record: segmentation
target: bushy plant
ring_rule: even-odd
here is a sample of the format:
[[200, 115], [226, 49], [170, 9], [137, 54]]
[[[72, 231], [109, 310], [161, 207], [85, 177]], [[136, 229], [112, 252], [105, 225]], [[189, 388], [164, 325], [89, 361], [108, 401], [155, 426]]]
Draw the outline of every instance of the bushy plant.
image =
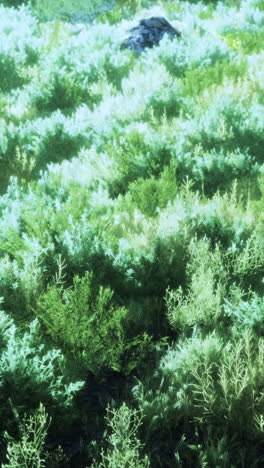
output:
[[153, 177], [146, 179], [139, 178], [134, 182], [129, 185], [129, 191], [132, 200], [140, 211], [147, 216], [153, 216], [157, 215], [157, 210], [165, 208], [169, 201], [173, 201], [175, 199], [178, 189], [176, 179], [176, 169], [172, 165], [165, 168], [157, 180]]
[[122, 322], [127, 314], [125, 308], [115, 308], [112, 304], [112, 300], [113, 292], [108, 288], [104, 288], [96, 286], [93, 280], [92, 275], [87, 273], [82, 279], [77, 276], [74, 276], [73, 289], [64, 290], [62, 287], [51, 286], [46, 293], [39, 298], [37, 314], [43, 322], [48, 333], [58, 345], [84, 363], [91, 370], [96, 374], [103, 365], [119, 370], [121, 366], [120, 360], [125, 346], [125, 336]]
[[126, 127], [122, 134], [116, 136], [115, 140], [113, 145], [106, 146], [106, 150], [109, 148], [110, 155], [117, 161], [117, 175], [114, 179], [109, 181], [109, 185], [110, 195], [117, 196], [120, 192], [124, 193], [128, 187], [129, 182], [132, 182], [138, 178], [146, 178], [152, 176], [159, 176], [163, 168], [169, 164], [171, 158], [172, 146], [171, 142], [166, 140], [165, 135], [161, 136], [151, 129], [149, 125], [140, 122], [136, 122]]
[[261, 171], [260, 165], [255, 162], [255, 158], [250, 155], [246, 152], [242, 152], [238, 149], [234, 151], [226, 151], [222, 149], [218, 151], [214, 149], [210, 151], [205, 151], [200, 143], [191, 149], [185, 149], [187, 150], [181, 157], [177, 155], [176, 160], [178, 162], [177, 173], [179, 182], [188, 177], [193, 181], [193, 188], [198, 189], [208, 196], [213, 196], [218, 190], [222, 193], [230, 189], [233, 183], [237, 180], [237, 191], [242, 195], [247, 197], [249, 191], [252, 198], [258, 195], [259, 192], [257, 179]]
[[263, 273], [264, 262], [263, 249], [263, 240], [254, 230], [251, 235], [243, 242], [239, 249], [234, 248], [229, 249], [227, 253], [227, 257], [230, 263], [231, 269], [237, 283], [247, 290], [249, 288], [261, 288]]
[[139, 382], [133, 391], [146, 419], [146, 423], [150, 432], [157, 430], [166, 432], [176, 430], [180, 422], [195, 421], [205, 434], [210, 424], [215, 435], [222, 436], [227, 430], [230, 435], [244, 435], [250, 446], [250, 440], [258, 440], [262, 437], [260, 428], [256, 422], [263, 410], [263, 398], [261, 392], [261, 380], [263, 376], [263, 339], [257, 339], [250, 333], [246, 333], [235, 341], [226, 344], [214, 333], [203, 338], [196, 337], [183, 341], [174, 348], [170, 348], [160, 361], [158, 368], [145, 384]]
[[[11, 438], [9, 441], [7, 448], [7, 454], [8, 464], [4, 464], [3, 467], [8, 468], [16, 468], [20, 467], [27, 468], [31, 466], [35, 468], [41, 468], [44, 464], [44, 456], [43, 451], [45, 438], [47, 434], [50, 422], [42, 404], [40, 404], [39, 410], [34, 415], [29, 417], [28, 420], [24, 417], [23, 421], [19, 423], [19, 430], [21, 439], [17, 442]], [[6, 437], [8, 437], [7, 433]]]
[[148, 467], [150, 466], [148, 456], [143, 457], [141, 454], [142, 445], [137, 435], [138, 430], [142, 423], [142, 417], [141, 412], [130, 408], [124, 403], [119, 407], [121, 408], [111, 410], [108, 407], [107, 411], [106, 420], [111, 431], [107, 438], [107, 443], [108, 447], [106, 450], [102, 449], [100, 455], [101, 461], [92, 463], [92, 468], [114, 468], [118, 466], [121, 468], [132, 468], [136, 466], [139, 468]]
[[[12, 406], [18, 411], [18, 413], [34, 410], [38, 406], [41, 401], [52, 415], [61, 413], [72, 404], [73, 397], [82, 386], [83, 382], [79, 381], [75, 382], [67, 382], [67, 378], [65, 375], [65, 360], [60, 350], [56, 349], [49, 349], [40, 341], [39, 324], [37, 319], [31, 322], [27, 330], [23, 332], [17, 328], [13, 320], [6, 314], [1, 311], [1, 341], [0, 345], [1, 351], [0, 361], [1, 377], [1, 430], [14, 431], [14, 416], [12, 412]], [[9, 398], [13, 404], [10, 407]]]
[[247, 62], [245, 59], [241, 59], [241, 61], [230, 64], [229, 61], [224, 61], [216, 62], [213, 66], [194, 68], [186, 71], [184, 76], [182, 80], [184, 88], [184, 93], [189, 94], [196, 97], [205, 89], [212, 85], [221, 85], [225, 79], [232, 79], [236, 81], [246, 73], [247, 69]]
[[79, 129], [74, 128], [70, 121], [64, 117], [60, 111], [56, 111], [51, 117], [45, 118], [39, 118], [32, 121], [27, 121], [17, 126], [12, 123], [5, 127], [4, 135], [6, 135], [7, 141], [2, 151], [2, 163], [5, 171], [9, 176], [15, 174], [16, 168], [17, 154], [25, 154], [26, 163], [25, 168], [27, 173], [28, 167], [33, 164], [31, 168], [30, 175], [34, 177], [39, 174], [40, 169], [45, 168], [50, 161], [56, 162], [61, 161], [65, 156], [70, 158], [77, 152], [86, 140], [87, 136]]
[[39, 409], [32, 415], [28, 417], [24, 416], [21, 421], [18, 415], [16, 415], [19, 427], [19, 440], [16, 440], [5, 433], [6, 440], [8, 441], [7, 450], [7, 457], [8, 463], [2, 464], [3, 468], [41, 468], [48, 465], [53, 468], [57, 468], [62, 463], [67, 461], [67, 458], [60, 447], [51, 456], [45, 449], [45, 440], [47, 435], [51, 420], [45, 410], [44, 406], [40, 403]]
[[210, 243], [205, 239], [200, 241], [196, 240], [192, 241], [189, 247], [190, 262], [187, 266], [187, 270], [189, 290], [186, 298], [181, 287], [177, 291], [167, 290], [165, 299], [168, 311], [168, 316], [170, 323], [174, 329], [187, 332], [188, 327], [206, 326], [204, 327], [211, 329], [217, 328], [219, 319], [221, 315], [223, 298], [224, 297], [227, 278], [227, 273], [224, 268], [221, 252], [218, 246], [212, 253], [210, 250]]
[[35, 107], [38, 112], [52, 112], [60, 109], [63, 111], [71, 110], [83, 103], [85, 103], [91, 107], [95, 104], [99, 103], [101, 96], [95, 93], [89, 85], [89, 81], [84, 76], [78, 76], [74, 73], [66, 72], [62, 69], [53, 71], [46, 77], [46, 80], [43, 79], [32, 84], [28, 91], [29, 93], [30, 105]]
[[221, 61], [230, 60], [233, 54], [232, 53], [220, 38], [212, 37], [209, 39], [207, 35], [199, 37], [199, 49], [197, 49], [198, 32], [190, 32], [190, 36], [187, 38], [186, 36], [179, 40], [175, 39], [172, 41], [165, 37], [161, 40], [158, 49], [152, 53], [161, 63], [165, 65], [169, 72], [176, 77], [182, 77], [187, 70], [197, 67], [197, 68], [212, 66]]
[[229, 302], [226, 298], [224, 306], [224, 311], [232, 321], [234, 330], [240, 333], [245, 329], [249, 329], [257, 335], [262, 337], [264, 332], [263, 321], [264, 310], [263, 299], [255, 293], [252, 293], [251, 297], [247, 300], [241, 300], [236, 303]]
[[[1, 47], [7, 55], [10, 55], [14, 59], [17, 66], [26, 65], [30, 65], [37, 62], [39, 56], [37, 32], [37, 23], [36, 19], [32, 14], [27, 2], [19, 2], [24, 4], [20, 5], [18, 9], [12, 8], [12, 5], [8, 5], [9, 1], [7, 1], [6, 6], [0, 5], [0, 15], [1, 19], [0, 30], [0, 34], [2, 39], [1, 43]], [[10, 0], [12, 1], [16, 2], [16, 0]]]
[[[0, 273], [1, 283], [0, 292], [4, 298], [6, 310], [14, 317], [18, 320], [23, 322], [32, 316], [30, 309], [34, 303], [39, 293], [42, 289], [42, 278], [45, 268], [42, 264], [45, 254], [41, 247], [36, 239], [30, 239], [30, 243], [31, 251], [23, 242], [19, 244], [15, 241], [13, 245], [11, 240], [16, 241], [16, 235], [12, 240], [10, 235], [9, 242], [2, 242], [0, 248], [7, 253], [9, 249], [10, 255], [6, 253], [0, 260]], [[16, 304], [19, 302], [21, 309], [16, 310]], [[19, 246], [23, 248], [19, 252], [14, 249]], [[14, 251], [16, 259], [12, 259], [13, 253]]]
[[241, 98], [240, 102], [227, 93], [225, 97], [218, 95], [214, 102], [210, 104], [206, 111], [201, 115], [197, 116], [199, 120], [195, 134], [189, 136], [192, 144], [200, 143], [205, 150], [209, 150], [214, 148], [217, 150], [223, 148], [227, 151], [233, 151], [238, 148], [242, 151], [249, 152], [257, 161], [261, 161], [262, 156], [263, 133], [260, 121], [260, 113], [262, 106], [254, 105], [245, 107]]
[[16, 88], [22, 85], [23, 81], [20, 76], [18, 68], [14, 58], [3, 51], [0, 50], [0, 68], [1, 72], [0, 77], [0, 88], [1, 92], [7, 92], [14, 88]]

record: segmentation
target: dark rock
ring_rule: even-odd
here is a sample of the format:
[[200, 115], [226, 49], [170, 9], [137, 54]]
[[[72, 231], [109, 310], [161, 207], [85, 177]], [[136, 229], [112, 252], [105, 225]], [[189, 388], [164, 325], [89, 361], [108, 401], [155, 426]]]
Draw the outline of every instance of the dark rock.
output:
[[170, 37], [180, 37], [181, 33], [172, 26], [165, 18], [161, 17], [149, 17], [151, 18], [142, 19], [137, 26], [129, 30], [130, 35], [121, 45], [121, 49], [127, 48], [130, 49], [134, 49], [137, 54], [139, 54], [146, 48], [151, 48], [156, 45], [158, 45], [160, 41], [166, 32]]

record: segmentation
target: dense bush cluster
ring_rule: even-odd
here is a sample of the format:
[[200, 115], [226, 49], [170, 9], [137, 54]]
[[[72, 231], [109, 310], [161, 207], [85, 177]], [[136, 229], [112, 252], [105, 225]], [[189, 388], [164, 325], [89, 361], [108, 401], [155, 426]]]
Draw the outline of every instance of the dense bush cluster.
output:
[[[0, 327], [0, 464], [4, 467], [94, 468], [175, 467], [263, 467], [264, 304], [263, 299], [264, 247], [263, 212], [264, 205], [263, 114], [264, 108], [263, 1], [247, 0], [204, 3], [165, 0], [154, 6], [149, 0], [134, 2], [87, 2], [58, 2], [55, 13], [54, 1], [2, 2], [0, 4], [0, 167]], [[120, 49], [125, 34], [142, 16], [165, 16], [183, 34], [171, 40], [165, 35], [158, 45], [136, 56], [132, 50]]]

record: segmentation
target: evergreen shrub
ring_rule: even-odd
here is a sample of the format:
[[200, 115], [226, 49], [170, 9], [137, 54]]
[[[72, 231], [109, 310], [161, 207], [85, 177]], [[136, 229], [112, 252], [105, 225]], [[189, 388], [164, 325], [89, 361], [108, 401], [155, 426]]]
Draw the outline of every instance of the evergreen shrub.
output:
[[1, 349], [0, 363], [1, 375], [0, 383], [1, 389], [1, 431], [6, 430], [10, 431], [14, 434], [14, 416], [12, 408], [13, 406], [18, 413], [30, 412], [38, 407], [40, 402], [43, 403], [51, 415], [63, 415], [63, 411], [70, 407], [72, 403], [73, 397], [83, 384], [81, 381], [71, 382], [67, 381], [65, 362], [64, 357], [59, 349], [49, 348], [40, 342], [40, 330], [38, 320], [31, 322], [27, 331], [23, 332], [17, 328], [10, 316], [1, 311], [1, 341], [0, 345]]
[[0, 92], [7, 92], [14, 88], [16, 88], [22, 85], [23, 81], [21, 77], [16, 63], [14, 58], [8, 54], [3, 51], [0, 51]]
[[120, 360], [125, 344], [124, 330], [122, 324], [127, 311], [123, 308], [116, 308], [111, 304], [113, 293], [109, 288], [102, 288], [95, 285], [91, 274], [87, 273], [82, 279], [77, 276], [74, 277], [73, 284], [73, 289], [63, 289], [63, 287], [51, 286], [46, 293], [39, 297], [37, 315], [41, 318], [48, 333], [59, 346], [66, 351], [70, 352], [72, 356], [84, 363], [95, 375], [98, 371], [104, 365], [120, 371]]
[[124, 402], [120, 408], [111, 410], [108, 407], [106, 418], [107, 423], [111, 431], [106, 440], [108, 446], [107, 450], [101, 449], [100, 455], [101, 461], [92, 463], [92, 468], [114, 468], [118, 466], [121, 468], [131, 468], [135, 467], [142, 468], [150, 466], [147, 455], [143, 458], [141, 454], [142, 450], [142, 445], [137, 436], [138, 431], [142, 423], [142, 417], [141, 412], [128, 407]]
[[193, 337], [180, 342], [177, 346], [171, 347], [163, 357], [155, 373], [144, 383], [139, 382], [134, 388], [134, 395], [144, 415], [146, 426], [151, 433], [156, 429], [167, 432], [176, 430], [181, 421], [192, 420], [198, 424], [202, 432], [206, 434], [210, 424], [214, 435], [223, 436], [227, 430], [230, 435], [246, 437], [248, 447], [254, 438], [261, 440], [261, 429], [257, 423], [263, 409], [263, 399], [261, 395], [261, 380], [263, 376], [263, 339], [257, 339], [249, 332], [244, 333], [240, 338], [226, 344], [214, 333], [203, 338]]
[[[45, 410], [45, 409], [41, 402], [38, 410], [33, 415], [28, 417], [24, 416], [21, 421], [17, 414], [19, 433], [19, 440], [17, 440], [12, 437], [6, 432], [5, 437], [8, 442], [7, 449], [7, 457], [8, 463], [2, 464], [3, 468], [40, 468], [44, 466], [43, 463], [51, 468], [58, 468], [63, 463], [67, 462], [67, 458], [60, 447], [51, 454], [45, 450], [45, 440], [47, 435], [51, 420]], [[14, 411], [16, 413], [15, 408]]]
[[187, 273], [189, 289], [187, 297], [185, 297], [181, 286], [177, 291], [167, 290], [165, 299], [168, 311], [168, 318], [173, 328], [179, 331], [187, 332], [192, 327], [201, 327], [210, 330], [217, 328], [222, 314], [222, 309], [223, 299], [226, 291], [227, 273], [224, 268], [221, 252], [218, 245], [214, 251], [210, 251], [210, 244], [206, 238], [199, 241], [196, 239], [190, 243], [189, 250], [190, 259], [187, 268]]

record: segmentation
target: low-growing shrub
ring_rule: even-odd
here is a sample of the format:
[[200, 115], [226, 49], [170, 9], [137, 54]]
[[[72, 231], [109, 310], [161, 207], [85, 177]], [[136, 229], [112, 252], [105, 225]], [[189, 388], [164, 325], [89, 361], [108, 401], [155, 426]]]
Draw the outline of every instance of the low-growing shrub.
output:
[[187, 270], [189, 290], [186, 298], [181, 287], [177, 291], [167, 290], [165, 299], [168, 311], [168, 317], [171, 325], [175, 330], [187, 332], [192, 327], [204, 327], [208, 330], [217, 328], [222, 312], [222, 305], [226, 287], [227, 273], [224, 268], [221, 252], [218, 246], [211, 253], [209, 241], [205, 239], [200, 241], [196, 240], [192, 241], [189, 247], [190, 262], [187, 266]]
[[92, 90], [90, 86], [87, 78], [79, 77], [74, 73], [66, 72], [63, 69], [54, 71], [47, 76], [47, 83], [43, 80], [37, 83], [29, 89], [30, 105], [35, 107], [37, 111], [41, 113], [46, 112], [52, 112], [59, 109], [63, 111], [69, 111], [84, 103], [92, 107], [100, 102], [101, 96]]
[[[257, 339], [250, 333], [246, 333], [235, 340], [226, 344], [214, 333], [203, 338], [194, 337], [179, 343], [176, 347], [172, 346], [162, 358], [156, 372], [149, 377], [144, 383], [139, 382], [133, 389], [134, 395], [144, 416], [145, 426], [149, 439], [157, 430], [162, 440], [166, 440], [177, 431], [182, 431], [184, 427], [188, 430], [191, 438], [195, 428], [190, 424], [195, 424], [200, 434], [207, 439], [220, 438], [227, 434], [238, 443], [242, 437], [248, 449], [253, 448], [251, 455], [253, 459], [257, 457], [257, 445], [262, 440], [263, 434], [259, 421], [263, 410], [263, 398], [261, 394], [261, 381], [263, 377], [263, 339]], [[237, 450], [230, 454], [232, 463], [237, 462]]]
[[125, 326], [127, 311], [124, 307], [116, 307], [113, 302], [113, 292], [108, 288], [98, 287], [92, 275], [88, 273], [82, 278], [74, 276], [72, 289], [65, 289], [61, 286], [51, 286], [46, 293], [40, 296], [36, 313], [42, 321], [47, 334], [75, 360], [95, 374], [99, 372], [102, 367], [109, 367], [117, 371], [124, 370], [128, 372], [134, 369], [143, 357], [150, 344], [150, 337], [145, 334], [128, 338]]
[[246, 73], [247, 69], [247, 62], [244, 58], [239, 62], [235, 62], [231, 64], [227, 61], [223, 61], [217, 62], [212, 66], [197, 68], [192, 68], [191, 70], [187, 70], [182, 80], [184, 88], [184, 93], [188, 95], [189, 94], [195, 97], [199, 95], [203, 90], [208, 88], [211, 85], [221, 85], [225, 79], [233, 79], [235, 82]]
[[132, 201], [143, 214], [150, 217], [157, 215], [157, 210], [165, 208], [169, 201], [173, 201], [175, 199], [178, 189], [176, 179], [176, 169], [171, 165], [164, 169], [159, 178], [152, 177], [147, 179], [138, 178], [135, 182], [129, 184], [129, 191]]
[[114, 468], [118, 466], [121, 468], [131, 468], [135, 467], [142, 468], [150, 466], [148, 456], [143, 457], [141, 454], [143, 446], [138, 438], [137, 434], [142, 422], [142, 412], [129, 408], [124, 402], [120, 408], [111, 410], [108, 407], [107, 411], [106, 420], [111, 431], [107, 438], [107, 444], [108, 446], [106, 450], [102, 449], [100, 455], [101, 461], [92, 463], [92, 468]]
[[[65, 372], [66, 368], [65, 364], [65, 360], [60, 350], [47, 348], [40, 340], [39, 326], [38, 319], [31, 322], [28, 330], [23, 332], [16, 327], [13, 320], [5, 313], [1, 311], [0, 318], [1, 333], [0, 352], [0, 368], [1, 377], [0, 381], [1, 393], [1, 431], [7, 430], [14, 434], [14, 415], [12, 410], [12, 406], [20, 413], [32, 411], [38, 407], [41, 401], [52, 416], [56, 413], [56, 419], [59, 415], [62, 417], [65, 410], [71, 406], [74, 394], [82, 387], [83, 382], [69, 382]], [[9, 398], [13, 404], [10, 406]]]
[[7, 457], [8, 463], [2, 464], [3, 468], [40, 468], [44, 466], [43, 463], [52, 468], [58, 468], [63, 462], [67, 462], [67, 458], [60, 447], [52, 453], [48, 453], [45, 449], [45, 440], [47, 435], [51, 420], [45, 410], [45, 409], [41, 402], [39, 408], [32, 416], [26, 417], [25, 415], [21, 421], [17, 414], [19, 433], [19, 440], [16, 440], [7, 433], [5, 433], [5, 437], [8, 442], [7, 449]]
[[217, 192], [224, 193], [230, 189], [235, 181], [237, 181], [237, 192], [248, 198], [248, 192], [252, 198], [259, 195], [258, 183], [257, 179], [261, 171], [260, 165], [256, 162], [254, 158], [246, 152], [244, 153], [238, 149], [232, 152], [221, 149], [208, 151], [204, 150], [201, 144], [195, 146], [192, 150], [188, 150], [183, 154], [176, 155], [175, 158], [177, 165], [177, 177], [180, 182], [188, 176], [193, 183], [193, 188], [203, 192], [207, 196], [212, 196]]
[[239, 333], [243, 332], [244, 329], [248, 329], [255, 333], [255, 334], [259, 336], [263, 336], [264, 332], [264, 303], [262, 298], [255, 293], [253, 293], [251, 297], [247, 300], [241, 300], [237, 303], [233, 304], [233, 303], [225, 299], [224, 308], [225, 312], [231, 320], [233, 324], [233, 328]]
[[23, 80], [19, 72], [18, 67], [16, 63], [14, 58], [10, 55], [0, 50], [0, 92], [7, 92], [22, 85], [23, 84]]
[[82, 279], [77, 276], [74, 277], [73, 285], [73, 289], [64, 290], [63, 287], [51, 286], [46, 293], [40, 296], [38, 303], [37, 314], [41, 319], [48, 333], [58, 345], [84, 363], [95, 375], [103, 365], [120, 371], [120, 362], [121, 356], [124, 350], [125, 342], [124, 330], [122, 323], [126, 315], [126, 310], [123, 308], [115, 308], [112, 304], [113, 292], [109, 289], [95, 286], [92, 275], [87, 273]]
[[109, 150], [109, 154], [117, 163], [117, 172], [118, 176], [108, 182], [111, 196], [116, 196], [120, 193], [126, 192], [129, 183], [134, 181], [138, 178], [146, 178], [151, 176], [158, 177], [164, 168], [168, 165], [171, 159], [172, 147], [172, 143], [166, 140], [165, 135], [162, 137], [152, 130], [148, 124], [137, 122], [126, 127], [124, 132], [115, 138], [114, 144], [106, 145], [106, 151]]

